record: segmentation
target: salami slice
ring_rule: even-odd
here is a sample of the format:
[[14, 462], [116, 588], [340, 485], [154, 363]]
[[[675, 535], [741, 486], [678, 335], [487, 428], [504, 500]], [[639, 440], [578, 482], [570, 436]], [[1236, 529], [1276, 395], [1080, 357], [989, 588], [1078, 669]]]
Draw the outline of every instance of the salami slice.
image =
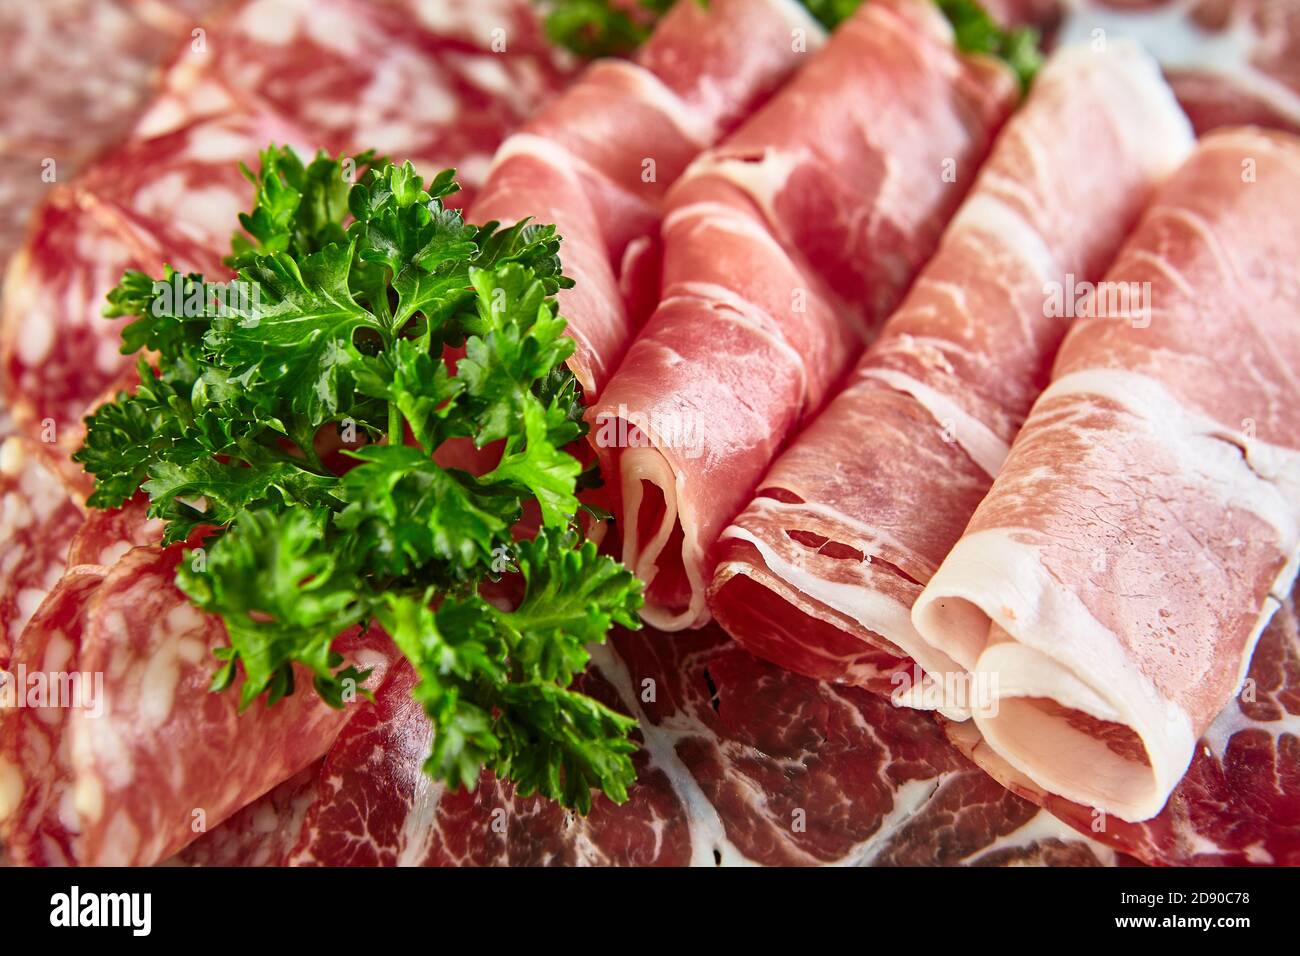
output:
[[34, 442], [24, 437], [12, 436], [0, 441], [0, 667], [6, 667], [19, 635], [46, 595], [64, 573], [69, 545], [83, 521], [83, 513], [70, 496], [59, 476], [48, 464]]
[[1011, 72], [988, 58], [960, 54], [944, 16], [926, 0], [886, 0], [866, 5], [839, 27], [824, 49], [762, 109], [719, 146], [700, 157], [675, 185], [667, 200], [662, 301], [589, 415], [603, 471], [618, 494], [624, 560], [646, 584], [645, 619], [658, 628], [699, 627], [710, 618], [705, 601], [716, 540], [745, 503], [780, 447], [821, 406], [932, 250], [1018, 95]]
[[[44, 164], [46, 158], [36, 155], [0, 154], [0, 277], [10, 257], [22, 242], [28, 218], [35, 207], [52, 189], [51, 175], [58, 177], [58, 166], [50, 173]], [[63, 170], [70, 174], [70, 167]]]
[[229, 251], [231, 236], [239, 230], [238, 215], [252, 206], [253, 186], [240, 171], [241, 162], [257, 170], [259, 153], [270, 144], [293, 146], [303, 158], [311, 158], [317, 146], [304, 131], [274, 115], [239, 109], [201, 120], [156, 137], [130, 140], [87, 168], [78, 179], [77, 186], [135, 231], [151, 239], [168, 263], [181, 270], [177, 260], [203, 263], [207, 275], [215, 279], [229, 274], [218, 260]]
[[0, 391], [12, 410], [16, 423], [34, 438], [59, 445], [67, 454], [76, 448], [79, 422], [90, 404], [134, 365], [134, 358], [120, 354], [120, 332], [127, 319], [105, 320], [102, 316], [105, 297], [128, 267], [158, 275], [166, 261], [179, 269], [221, 274], [220, 255], [188, 242], [177, 248], [165, 248], [160, 241], [89, 193], [74, 187], [59, 187], [36, 213], [27, 242], [14, 257], [4, 286], [0, 314]]
[[509, 129], [518, 124], [539, 101], [558, 87], [562, 75], [545, 46], [538, 43], [535, 17], [524, 2], [490, 4], [470, 17], [467, 5], [452, 5], [464, 16], [446, 24], [448, 33], [419, 28], [420, 18], [410, 5], [361, 3], [356, 0], [268, 0], [235, 3], [203, 28], [168, 69], [162, 92], [136, 131], [145, 137], [175, 129], [201, 117], [219, 115], [242, 108], [276, 115], [311, 133], [318, 145], [333, 152], [374, 149], [397, 160], [412, 159], [427, 174], [448, 166], [460, 166], [462, 182], [471, 189], [479, 185], [493, 151]]
[[[17, 811], [6, 815], [4, 833], [17, 862], [47, 862], [51, 853], [45, 841], [26, 838], [25, 833], [57, 833], [59, 853], [82, 864], [133, 865], [156, 863], [322, 755], [352, 713], [333, 710], [307, 689], [311, 678], [299, 674], [300, 691], [270, 708], [260, 701], [239, 715], [237, 689], [216, 696], [207, 690], [216, 665], [212, 651], [227, 642], [220, 621], [197, 612], [172, 583], [182, 548], [135, 548], [108, 570], [84, 566], [68, 572], [78, 578], [103, 576], [98, 586], [83, 592], [69, 584], [58, 589], [61, 628], [44, 619], [23, 634], [15, 658], [31, 662], [29, 677], [39, 668], [66, 686], [74, 673], [94, 689], [87, 707], [62, 707], [54, 727], [33, 708], [20, 707], [5, 716], [22, 729], [6, 736], [25, 742], [40, 734], [45, 744], [25, 744], [0, 770]], [[384, 634], [344, 636], [339, 649], [380, 683], [391, 649]], [[60, 753], [57, 767], [35, 758]]]
[[[1115, 863], [1122, 856], [1078, 834], [978, 771], [947, 743], [929, 715], [894, 708], [867, 692], [808, 680], [751, 657], [714, 628], [689, 637], [653, 632], [619, 634], [582, 679], [582, 688], [641, 720], [638, 778], [628, 802], [618, 807], [599, 797], [587, 818], [574, 818], [542, 800], [517, 798], [508, 787], [485, 775], [476, 791], [451, 793], [422, 774], [432, 729], [410, 697], [411, 671], [399, 666], [379, 693], [373, 710], [358, 713], [327, 756], [313, 788], [301, 780], [291, 781], [187, 849], [180, 862], [267, 862], [326, 865], [716, 865], [753, 864], [998, 865]], [[293, 847], [270, 859], [264, 849], [281, 838], [258, 834], [257, 821], [301, 823]], [[313, 801], [305, 814], [287, 808], [300, 798]]]
[[[125, 131], [149, 95], [154, 66], [169, 50], [179, 22], [168, 16], [152, 16], [151, 5], [97, 0], [48, 0], [37, 5], [5, 5], [0, 11], [0, 56], [6, 64], [6, 91], [0, 106], [0, 152], [24, 151], [28, 156], [46, 156], [69, 162], [67, 169]], [[75, 23], [75, 42], [70, 42], [69, 29]]]
[[76, 652], [87, 621], [90, 598], [105, 579], [105, 569], [97, 566], [75, 567], [60, 579], [27, 624], [7, 670], [5, 687], [0, 687], [0, 823], [0, 838], [13, 862], [30, 865], [70, 865], [80, 859], [75, 846], [77, 835], [76, 815], [71, 805], [75, 778], [67, 735], [73, 705], [94, 711], [104, 703], [94, 677], [78, 670]]

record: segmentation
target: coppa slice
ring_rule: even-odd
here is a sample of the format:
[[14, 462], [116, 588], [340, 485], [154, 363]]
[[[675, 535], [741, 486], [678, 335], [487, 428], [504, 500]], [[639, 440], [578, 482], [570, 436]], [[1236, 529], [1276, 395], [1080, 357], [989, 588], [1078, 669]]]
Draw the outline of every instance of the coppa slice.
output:
[[[1075, 309], [1052, 306], [1052, 289], [1062, 296], [1100, 277], [1157, 185], [1192, 149], [1191, 129], [1154, 63], [1133, 46], [1115, 41], [1103, 52], [1085, 46], [1059, 51], [1041, 72], [1024, 107], [1008, 124], [936, 253], [843, 390], [773, 465], [754, 500], [724, 533], [709, 602], [720, 622], [750, 651], [813, 677], [866, 685], [888, 695], [914, 683], [908, 656], [929, 667], [933, 659], [911, 625], [910, 608], [987, 492], [1017, 431], [1049, 376], [1051, 364]], [[946, 709], [967, 706], [965, 699], [931, 700]]]
[[750, 112], [807, 59], [806, 51], [820, 44], [823, 30], [791, 0], [721, 0], [707, 5], [680, 3], [660, 22], [634, 62], [600, 61], [500, 147], [480, 198], [470, 207], [469, 221], [514, 223], [526, 217], [555, 224], [564, 241], [561, 253], [566, 274], [576, 281], [574, 288], [560, 291], [560, 308], [579, 347], [569, 362], [590, 403], [602, 390], [635, 333], [629, 310], [644, 312], [655, 270], [642, 260], [652, 256], [663, 194], [692, 158]]
[[185, 850], [180, 862], [236, 864], [405, 865], [582, 864], [629, 865], [827, 864], [996, 865], [1039, 863], [1090, 865], [1116, 862], [1119, 855], [1080, 835], [1004, 789], [961, 757], [927, 714], [899, 709], [864, 691], [810, 681], [749, 656], [715, 628], [687, 636], [654, 632], [620, 633], [583, 682], [588, 691], [641, 718], [644, 749], [638, 757], [639, 781], [622, 807], [600, 798], [587, 818], [569, 819], [551, 804], [519, 797], [488, 776], [474, 793], [450, 793], [420, 772], [431, 728], [409, 698], [410, 672], [398, 667], [371, 708], [358, 714], [328, 755], [313, 786], [301, 777], [288, 782]]
[[1300, 412], [1291, 398], [1300, 384], [1299, 284], [1291, 264], [1300, 246], [1300, 140], [1286, 134], [1245, 129], [1213, 132], [1154, 200], [1106, 278], [1096, 314], [1077, 321], [1057, 358], [1052, 384], [1037, 402], [992, 489], [914, 607], [913, 622], [933, 651], [988, 690], [974, 721], [993, 751], [1047, 791], [1131, 822], [1157, 814], [1188, 767], [1196, 743], [1241, 683], [1259, 634], [1289, 589], [1300, 544]]
[[625, 561], [647, 584], [644, 618], [658, 628], [699, 627], [710, 617], [705, 602], [717, 537], [746, 502], [783, 442], [821, 405], [930, 252], [1018, 95], [1012, 73], [990, 58], [957, 54], [950, 25], [927, 0], [885, 0], [866, 4], [837, 30], [824, 50], [755, 117], [694, 164], [668, 197], [662, 302], [589, 416], [606, 480], [617, 487]]
[[[351, 709], [333, 710], [304, 688], [270, 709], [260, 702], [238, 715], [236, 693], [214, 695], [207, 691], [217, 664], [212, 651], [227, 642], [219, 620], [197, 612], [172, 583], [182, 549], [134, 548], [110, 569], [87, 564], [71, 569], [34, 615], [15, 648], [12, 670], [16, 693], [5, 697], [0, 719], [0, 831], [13, 861], [28, 864], [148, 865], [157, 862], [323, 754], [351, 714]], [[380, 684], [391, 653], [385, 634], [341, 638], [339, 647]]]

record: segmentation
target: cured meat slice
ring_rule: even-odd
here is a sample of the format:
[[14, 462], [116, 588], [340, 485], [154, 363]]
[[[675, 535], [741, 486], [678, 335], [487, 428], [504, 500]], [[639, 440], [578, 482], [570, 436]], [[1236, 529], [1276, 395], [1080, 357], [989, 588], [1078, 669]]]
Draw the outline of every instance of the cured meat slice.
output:
[[90, 598], [103, 582], [106, 569], [96, 566], [74, 567], [58, 581], [32, 617], [19, 642], [0, 691], [0, 837], [12, 862], [47, 865], [66, 865], [76, 861], [73, 792], [74, 773], [67, 732], [73, 704], [93, 711], [104, 702], [93, 676], [81, 672], [76, 666], [77, 644], [88, 620]]
[[971, 722], [944, 725], [955, 745], [1011, 790], [1046, 808], [1079, 830], [1150, 863], [1166, 865], [1295, 865], [1300, 857], [1300, 641], [1294, 591], [1259, 638], [1244, 687], [1224, 709], [1199, 742], [1189, 768], [1161, 813], [1138, 824], [1107, 818], [1102, 813], [1047, 793], [992, 752]]
[[127, 319], [105, 320], [102, 315], [106, 293], [119, 282], [124, 269], [135, 268], [159, 275], [165, 262], [181, 270], [221, 274], [220, 255], [188, 241], [169, 248], [94, 196], [75, 187], [58, 187], [35, 215], [28, 240], [11, 261], [0, 304], [0, 390], [19, 427], [38, 441], [57, 444], [65, 456], [78, 446], [80, 420], [90, 404], [134, 365], [134, 358], [120, 354], [120, 332]]
[[7, 667], [14, 643], [45, 596], [63, 574], [69, 544], [82, 524], [84, 516], [33, 442], [23, 437], [11, 436], [0, 442], [0, 668]]
[[45, 157], [7, 154], [0, 152], [0, 279], [10, 256], [21, 244], [29, 215], [39, 202], [51, 189], [53, 184], [46, 181], [43, 164]]
[[231, 235], [239, 230], [239, 214], [251, 208], [254, 190], [239, 168], [243, 162], [256, 171], [260, 152], [272, 143], [291, 146], [306, 159], [315, 154], [316, 145], [305, 132], [271, 114], [235, 110], [152, 138], [130, 140], [86, 169], [76, 185], [138, 231], [152, 238], [166, 254], [176, 255], [187, 249], [209, 250], [210, 272], [214, 278], [230, 274], [218, 261], [230, 248]]
[[1123, 0], [1061, 0], [1057, 14], [1062, 19], [1055, 39], [1060, 43], [1137, 38], [1161, 64], [1170, 83], [1199, 134], [1223, 125], [1256, 124], [1300, 133], [1300, 7], [1289, 0], [1152, 0], [1140, 3]]
[[[212, 650], [227, 643], [220, 621], [197, 612], [172, 583], [183, 549], [134, 548], [110, 569], [93, 566], [74, 567], [38, 611], [14, 650], [15, 678], [30, 699], [31, 688], [42, 683], [61, 692], [82, 685], [82, 699], [48, 701], [55, 706], [13, 706], [0, 713], [6, 750], [0, 756], [4, 801], [0, 803], [0, 829], [15, 862], [136, 865], [156, 863], [324, 754], [352, 712], [332, 710], [313, 693], [299, 692], [268, 708], [261, 700], [239, 715], [237, 691], [214, 695], [207, 691], [216, 665]], [[338, 648], [361, 668], [373, 670], [372, 682], [381, 682], [391, 651], [385, 634], [342, 637]], [[310, 678], [300, 673], [299, 686], [309, 686]]]
[[[1152, 61], [1132, 46], [1115, 42], [1103, 53], [1086, 46], [1059, 51], [1039, 75], [1027, 102], [1005, 129], [936, 253], [843, 390], [773, 465], [754, 500], [724, 533], [709, 601], [720, 622], [748, 650], [810, 676], [865, 685], [889, 695], [916, 685], [908, 656], [927, 666], [933, 661], [909, 621], [910, 608], [986, 494], [1014, 436], [1049, 377], [1050, 366], [1074, 309], [1052, 307], [1052, 290], [1063, 298], [1099, 279], [1155, 187], [1191, 151], [1191, 130]], [[966, 701], [934, 701], [952, 709]]]
[[311, 132], [317, 143], [332, 152], [374, 149], [397, 160], [411, 159], [426, 173], [459, 165], [461, 181], [471, 190], [480, 186], [491, 156], [506, 132], [525, 118], [534, 106], [559, 86], [562, 75], [549, 48], [540, 41], [535, 16], [523, 0], [480, 4], [459, 0], [440, 12], [416, 3], [368, 3], [355, 0], [264, 0], [236, 3], [204, 27], [169, 68], [160, 95], [138, 128], [138, 135], [150, 136], [238, 108], [270, 113]]
[[[179, 31], [179, 22], [149, 4], [98, 0], [49, 0], [38, 5], [6, 5], [0, 11], [0, 56], [6, 64], [6, 94], [0, 105], [0, 152], [51, 157], [68, 163], [66, 172], [71, 174], [73, 164], [125, 132], [148, 95], [154, 68]], [[75, 23], [77, 31], [76, 42], [70, 42], [68, 30]]]
[[1017, 95], [1012, 74], [991, 59], [957, 54], [949, 24], [932, 4], [916, 0], [889, 0], [865, 5], [837, 30], [824, 50], [764, 108], [720, 146], [695, 162], [668, 196], [662, 302], [591, 413], [593, 442], [619, 498], [624, 560], [646, 583], [645, 620], [660, 628], [698, 627], [709, 618], [704, 596], [712, 571], [712, 548], [727, 523], [741, 510], [781, 445], [824, 401], [937, 240]]
[[[6, 97], [0, 105], [0, 269], [22, 240], [24, 222], [53, 183], [69, 182], [79, 167], [127, 130], [146, 104], [157, 63], [183, 28], [179, 19], [157, 4], [94, 0], [52, 0], [33, 7], [6, 5], [0, 12], [0, 57], [6, 65]], [[80, 34], [77, 42], [68, 42], [68, 25], [75, 23]]]
[[317, 797], [322, 761], [318, 760], [233, 815], [214, 830], [192, 843], [174, 858], [174, 862], [200, 866], [281, 866], [302, 832], [305, 814]]
[[67, 563], [70, 568], [85, 563], [110, 567], [133, 548], [161, 544], [163, 529], [163, 519], [147, 518], [148, 499], [142, 492], [119, 508], [112, 510], [90, 509], [67, 548]]
[[1290, 263], [1300, 245], [1300, 196], [1293, 187], [1300, 170], [1300, 140], [1286, 134], [1247, 129], [1212, 132], [1154, 200], [1100, 287], [1090, 315], [1075, 322], [1057, 359], [1051, 385], [1037, 402], [988, 496], [913, 608], [913, 621], [934, 654], [983, 689], [975, 723], [993, 751], [1045, 790], [1127, 821], [1157, 814], [1191, 762], [1197, 740], [1240, 686], [1258, 636], [1291, 587], [1300, 543], [1300, 412], [1290, 398], [1299, 384], [1300, 334], [1291, 318], [1300, 302], [1300, 287]]
[[[422, 774], [431, 728], [409, 696], [412, 677], [405, 667], [395, 669], [371, 711], [357, 714], [325, 760], [294, 848], [273, 862], [369, 865], [612, 864], [617, 865], [854, 864], [1110, 864], [1121, 857], [1010, 793], [961, 757], [927, 714], [894, 708], [864, 691], [814, 682], [760, 661], [733, 646], [717, 628], [688, 636], [652, 632], [618, 633], [583, 680], [584, 689], [641, 719], [643, 748], [637, 757], [639, 778], [628, 803], [618, 807], [599, 797], [589, 818], [573, 818], [542, 800], [517, 798], [508, 787], [486, 777], [474, 793], [449, 793]], [[253, 820], [297, 822], [301, 813], [286, 809], [309, 788], [295, 779], [185, 850], [181, 862], [264, 862], [267, 841]]]
[[[559, 295], [560, 307], [578, 347], [569, 363], [590, 401], [601, 391], [634, 334], [625, 296], [637, 302], [646, 297], [644, 285], [654, 274], [642, 260], [652, 255], [663, 193], [695, 155], [755, 107], [806, 59], [805, 50], [821, 42], [822, 31], [800, 6], [786, 0], [720, 0], [707, 6], [680, 3], [661, 21], [635, 62], [601, 61], [592, 65], [576, 82], [501, 145], [482, 194], [470, 209], [469, 220], [513, 223], [527, 217], [555, 224], [564, 241], [562, 253], [565, 271], [577, 284]], [[636, 288], [620, 289], [620, 274], [634, 275]], [[736, 43], [736, 32], [744, 30], [745, 43]]]

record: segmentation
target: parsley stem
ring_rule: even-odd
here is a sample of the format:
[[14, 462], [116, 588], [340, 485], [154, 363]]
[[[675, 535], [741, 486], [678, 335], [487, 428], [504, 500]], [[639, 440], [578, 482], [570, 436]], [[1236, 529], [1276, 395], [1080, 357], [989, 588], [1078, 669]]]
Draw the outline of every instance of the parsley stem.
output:
[[395, 446], [404, 444], [404, 420], [395, 402], [388, 402], [388, 443]]

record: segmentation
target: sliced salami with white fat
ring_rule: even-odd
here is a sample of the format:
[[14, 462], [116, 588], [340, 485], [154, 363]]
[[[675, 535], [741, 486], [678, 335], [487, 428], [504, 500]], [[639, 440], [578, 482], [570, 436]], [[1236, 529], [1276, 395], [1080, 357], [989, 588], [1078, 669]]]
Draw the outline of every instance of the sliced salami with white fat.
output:
[[[14, 660], [28, 663], [19, 688], [30, 686], [43, 671], [49, 687], [83, 686], [78, 702], [60, 700], [55, 721], [43, 710], [19, 705], [5, 710], [6, 739], [19, 742], [0, 761], [6, 796], [0, 830], [17, 862], [48, 862], [56, 855], [49, 842], [26, 836], [48, 831], [57, 835], [57, 854], [90, 865], [133, 865], [156, 863], [321, 756], [353, 712], [350, 707], [334, 711], [310, 691], [310, 677], [298, 674], [299, 691], [270, 708], [260, 700], [238, 714], [238, 687], [216, 695], [207, 690], [217, 665], [213, 651], [227, 643], [221, 621], [198, 612], [172, 582], [183, 549], [135, 548], [109, 569], [86, 565], [72, 569], [18, 643]], [[380, 683], [392, 652], [386, 636], [373, 630], [365, 635], [344, 635], [337, 647]], [[98, 586], [75, 584], [103, 577]]]
[[11, 436], [0, 440], [0, 668], [7, 667], [12, 649], [24, 627], [65, 570], [68, 546], [82, 525], [85, 516], [35, 442], [25, 437]]

